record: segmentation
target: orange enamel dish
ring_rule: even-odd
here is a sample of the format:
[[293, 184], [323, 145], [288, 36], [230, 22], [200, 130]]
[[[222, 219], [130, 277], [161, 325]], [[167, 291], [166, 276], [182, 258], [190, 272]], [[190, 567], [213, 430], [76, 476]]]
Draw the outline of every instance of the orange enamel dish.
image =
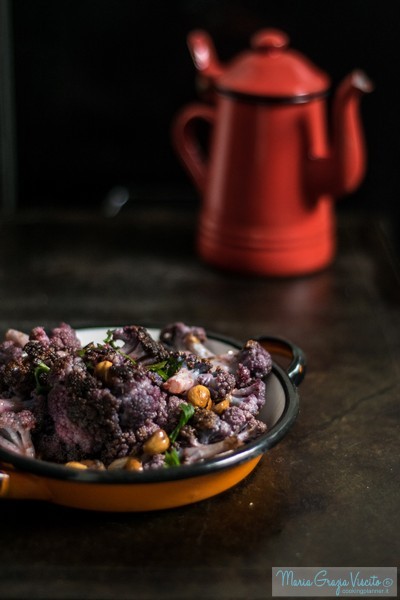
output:
[[[291, 361], [286, 370], [274, 363], [272, 370], [266, 381], [267, 389], [267, 402], [258, 417], [269, 425], [267, 431], [256, 439], [235, 450], [196, 464], [150, 470], [141, 472], [118, 470], [109, 471], [79, 470], [40, 460], [25, 457], [0, 449], [0, 498], [41, 500], [75, 508], [102, 511], [130, 512], [159, 510], [186, 505], [214, 496], [234, 486], [245, 478], [256, 466], [266, 451], [282, 439], [293, 424], [298, 414], [299, 402], [297, 387], [305, 375], [306, 361], [302, 350], [287, 340], [265, 336], [257, 339], [272, 353], [286, 356]], [[209, 333], [209, 346], [217, 353], [242, 347], [239, 343], [230, 339]], [[106, 328], [91, 328], [79, 332], [83, 344], [93, 341], [102, 341], [105, 337]], [[159, 330], [149, 330], [154, 336]]]

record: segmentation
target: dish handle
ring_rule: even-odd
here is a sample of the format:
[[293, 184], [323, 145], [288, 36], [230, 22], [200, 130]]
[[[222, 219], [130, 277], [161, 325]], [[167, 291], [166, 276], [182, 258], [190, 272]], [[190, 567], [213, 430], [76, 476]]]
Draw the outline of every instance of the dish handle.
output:
[[276, 354], [284, 358], [288, 358], [290, 362], [286, 367], [287, 374], [292, 383], [297, 386], [302, 382], [306, 373], [307, 360], [305, 354], [302, 349], [287, 339], [273, 336], [261, 336], [256, 339], [270, 354]]

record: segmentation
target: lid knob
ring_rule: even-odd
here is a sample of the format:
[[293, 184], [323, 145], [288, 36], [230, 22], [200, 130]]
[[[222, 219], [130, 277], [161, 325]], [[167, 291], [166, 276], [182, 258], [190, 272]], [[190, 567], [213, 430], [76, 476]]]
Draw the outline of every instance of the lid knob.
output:
[[251, 39], [251, 45], [253, 49], [260, 50], [282, 49], [287, 47], [289, 43], [289, 39], [287, 35], [283, 32], [277, 29], [265, 29], [260, 31], [253, 35]]

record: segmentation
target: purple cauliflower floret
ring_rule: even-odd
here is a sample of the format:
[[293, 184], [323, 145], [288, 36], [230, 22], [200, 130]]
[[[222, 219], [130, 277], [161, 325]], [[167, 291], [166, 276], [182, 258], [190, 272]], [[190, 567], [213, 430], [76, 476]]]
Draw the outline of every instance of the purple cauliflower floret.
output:
[[148, 470], [157, 468], [161, 468], [165, 466], [165, 459], [163, 454], [157, 454], [150, 456], [146, 455], [144, 456], [142, 462], [143, 470]]
[[58, 355], [56, 350], [50, 345], [43, 344], [43, 343], [36, 340], [31, 340], [24, 346], [24, 351], [31, 366], [36, 366], [40, 363], [47, 363], [52, 364]]
[[158, 414], [156, 422], [158, 426], [168, 432], [168, 433], [172, 432], [177, 425], [179, 421], [182, 412], [181, 407], [185, 402], [182, 399], [182, 398], [175, 395], [166, 395], [166, 404], [165, 411]]
[[44, 347], [52, 346], [54, 351], [61, 350], [70, 350], [79, 349], [81, 345], [75, 330], [67, 324], [62, 323], [48, 334], [43, 327], [39, 326], [32, 329], [29, 335], [16, 329], [9, 329], [5, 334], [5, 338], [3, 342], [0, 346], [0, 363], [19, 358], [22, 353], [22, 349], [26, 350], [26, 346], [30, 341], [39, 343]]
[[47, 346], [50, 344], [50, 340], [48, 335], [45, 330], [43, 326], [40, 326], [33, 328], [29, 336], [29, 340], [39, 342], [44, 345]]
[[[48, 412], [54, 423], [54, 432], [62, 446], [61, 452], [67, 451], [69, 460], [78, 459], [86, 455], [90, 455], [100, 449], [96, 447], [95, 441], [90, 433], [86, 428], [87, 423], [82, 419], [83, 411], [81, 411], [79, 422], [75, 422], [69, 413], [75, 402], [80, 404], [83, 399], [77, 399], [73, 395], [68, 393], [66, 386], [62, 384], [58, 384], [53, 387], [48, 396]], [[44, 456], [47, 454], [46, 448], [41, 448]], [[68, 449], [70, 446], [73, 454], [68, 453]]]
[[53, 386], [46, 397], [41, 397], [41, 405], [37, 402], [36, 409], [38, 416], [38, 427], [34, 433], [35, 444], [42, 459], [63, 463], [70, 461], [80, 461], [84, 459], [100, 460], [106, 465], [110, 464], [114, 459], [130, 454], [136, 443], [136, 438], [133, 431], [123, 431], [118, 421], [118, 409], [121, 402], [106, 388], [100, 387], [89, 374], [85, 378], [81, 378], [76, 371], [72, 371]]
[[177, 322], [166, 326], [160, 331], [160, 341], [173, 350], [188, 352], [192, 353], [201, 358], [208, 358], [213, 356], [212, 352], [204, 345], [207, 340], [207, 336], [205, 330], [201, 327], [193, 326], [189, 326], [181, 322]]
[[212, 411], [204, 409], [197, 409], [194, 414], [190, 422], [196, 438], [201, 443], [206, 444], [215, 442], [230, 436], [232, 431], [228, 423], [222, 420], [219, 415]]
[[239, 439], [244, 442], [254, 438], [266, 431], [267, 427], [265, 423], [255, 418], [253, 414], [245, 410], [242, 410], [235, 406], [231, 406], [222, 414], [221, 419], [228, 424], [231, 429], [232, 433], [236, 434]]
[[29, 336], [25, 333], [15, 329], [9, 329], [5, 334], [5, 341], [12, 342], [13, 345], [22, 349], [29, 340]]
[[197, 382], [198, 384], [206, 386], [210, 391], [211, 398], [214, 400], [221, 399], [230, 394], [233, 390], [235, 388], [236, 382], [234, 375], [225, 370], [220, 367], [214, 367], [212, 371], [199, 375]]
[[150, 419], [148, 419], [135, 431], [138, 447], [141, 448], [146, 440], [154, 433], [159, 430], [159, 426]]
[[143, 426], [146, 421], [155, 421], [162, 418], [166, 411], [166, 393], [158, 386], [145, 374], [139, 373], [134, 375], [130, 381], [125, 384], [123, 394], [121, 398], [121, 404], [119, 417], [120, 423], [122, 428], [135, 430]]
[[44, 459], [59, 462], [89, 458], [114, 459], [110, 454], [128, 452], [135, 441], [124, 435], [119, 423], [118, 412], [121, 402], [92, 375], [88, 371], [82, 359], [68, 355], [58, 359], [53, 366], [48, 377], [49, 391], [39, 410], [38, 428], [35, 432], [35, 439], [38, 450]]
[[260, 410], [265, 404], [265, 399], [266, 387], [264, 381], [261, 379], [257, 379], [247, 387], [234, 389], [229, 395], [230, 402], [232, 406], [237, 406], [246, 411], [254, 415], [258, 414]]
[[7, 398], [0, 398], [0, 414], [7, 412], [18, 412], [23, 409], [24, 405], [22, 401], [18, 398], [14, 396], [15, 397]]
[[[42, 327], [33, 328], [30, 336], [24, 344], [23, 349], [15, 341], [9, 340], [2, 344], [4, 356], [8, 358], [0, 368], [0, 390], [7, 390], [9, 394], [14, 394], [22, 400], [29, 400], [33, 392], [38, 386], [46, 387], [47, 372], [59, 355], [74, 351], [80, 347], [75, 332], [68, 326], [63, 324], [58, 328], [54, 329], [49, 338]], [[12, 338], [17, 337], [13, 333]], [[15, 347], [10, 346], [11, 342]]]
[[112, 331], [112, 339], [115, 341], [121, 341], [125, 343], [120, 349], [121, 352], [129, 356], [142, 365], [147, 365], [156, 363], [167, 359], [169, 355], [163, 345], [153, 339], [145, 328], [141, 326], [126, 326]]
[[[23, 364], [23, 349], [12, 340], [5, 340], [0, 346], [0, 391], [2, 397], [7, 398], [15, 395], [16, 391], [9, 384], [9, 380], [11, 379], [15, 381], [18, 377], [18, 366]], [[10, 365], [12, 365], [11, 370]]]
[[47, 346], [36, 340], [30, 340], [24, 347], [24, 352], [19, 359], [10, 362], [1, 370], [0, 377], [0, 387], [6, 386], [8, 390], [26, 402], [30, 399], [36, 388], [46, 385], [47, 373], [53, 363], [56, 359], [57, 355], [52, 346], [48, 345]]
[[0, 447], [8, 451], [32, 458], [35, 458], [35, 450], [31, 436], [31, 431], [35, 426], [35, 419], [32, 413], [28, 410], [23, 410], [17, 413], [9, 411], [0, 414]]
[[189, 424], [182, 429], [181, 436], [181, 442], [182, 447], [195, 446], [198, 444], [213, 444], [227, 438], [234, 436], [241, 442], [247, 441], [266, 431], [266, 425], [262, 422], [256, 419], [252, 413], [235, 406], [229, 406], [220, 416], [212, 411], [204, 409], [197, 409]]
[[224, 452], [231, 451], [237, 448], [266, 431], [266, 425], [251, 414], [236, 407], [229, 407], [220, 417], [209, 411], [196, 412], [190, 426], [186, 426], [182, 432], [182, 443], [179, 450], [180, 459], [182, 463], [189, 464], [203, 460], [209, 459]]
[[79, 350], [81, 347], [81, 343], [75, 331], [72, 327], [65, 323], [61, 323], [58, 327], [52, 329], [50, 336], [50, 343], [52, 346], [61, 350], [66, 349], [75, 350]]
[[0, 369], [0, 388], [3, 396], [5, 392], [9, 396], [14, 396], [23, 400], [30, 396], [31, 390], [35, 385], [34, 374], [29, 359], [28, 359], [22, 355], [19, 357], [11, 360], [4, 364]]
[[236, 382], [236, 387], [241, 388], [246, 387], [252, 383], [252, 377], [249, 368], [241, 363], [239, 363], [236, 368], [235, 376]]
[[215, 364], [235, 375], [237, 387], [247, 387], [255, 378], [260, 379], [265, 377], [271, 372], [272, 366], [272, 359], [268, 351], [264, 349], [258, 341], [254, 340], [248, 340], [244, 346], [239, 351], [217, 355], [210, 360]]
[[42, 345], [47, 346], [51, 345], [55, 350], [76, 350], [81, 348], [81, 344], [75, 331], [71, 326], [65, 323], [61, 323], [58, 327], [52, 329], [49, 334], [41, 326], [33, 328], [29, 336], [29, 340], [40, 342]]
[[268, 351], [264, 349], [258, 341], [254, 340], [248, 340], [242, 349], [237, 353], [237, 360], [239, 364], [248, 369], [251, 377], [262, 378], [268, 375], [272, 368], [272, 359]]

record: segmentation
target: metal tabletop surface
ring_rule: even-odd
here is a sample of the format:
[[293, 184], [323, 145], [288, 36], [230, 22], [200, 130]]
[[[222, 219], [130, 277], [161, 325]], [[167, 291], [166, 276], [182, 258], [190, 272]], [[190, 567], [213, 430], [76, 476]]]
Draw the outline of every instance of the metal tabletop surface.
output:
[[2, 335], [9, 326], [27, 331], [38, 324], [49, 328], [63, 321], [75, 327], [137, 323], [162, 324], [179, 320], [242, 340], [266, 334], [289, 338], [307, 354], [308, 372], [300, 387], [300, 414], [293, 428], [242, 483], [218, 496], [184, 507], [145, 513], [100, 513], [73, 509], [43, 502], [0, 500], [0, 598], [15, 599], [201, 599], [257, 600], [271, 597], [272, 566], [396, 566], [399, 561], [399, 512], [400, 270], [385, 229], [374, 216], [348, 213], [339, 215], [337, 257], [330, 268], [310, 276], [282, 279], [255, 277], [219, 271], [199, 261], [194, 249], [195, 214], [189, 210], [134, 208], [111, 219], [86, 213], [60, 214], [28, 213], [0, 222], [0, 326]]

